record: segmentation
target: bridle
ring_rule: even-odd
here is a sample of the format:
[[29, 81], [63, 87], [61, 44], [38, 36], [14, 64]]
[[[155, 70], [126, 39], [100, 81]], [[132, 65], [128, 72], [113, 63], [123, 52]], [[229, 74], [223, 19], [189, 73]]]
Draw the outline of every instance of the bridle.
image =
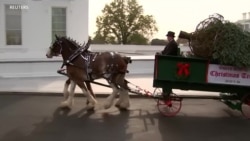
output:
[[[69, 46], [70, 51], [73, 52], [65, 62], [63, 62], [62, 67], [65, 65], [72, 65], [76, 66], [71, 62], [78, 56], [81, 55], [82, 58], [86, 61], [87, 59], [82, 56], [82, 53], [87, 49], [86, 46], [84, 47], [86, 48], [80, 48], [82, 47], [77, 48], [76, 46], [73, 50], [72, 46]], [[64, 42], [59, 38], [57, 38], [55, 42], [54, 42], [52, 46], [49, 47], [49, 48], [53, 54], [55, 54], [57, 56], [58, 56], [62, 53], [63, 47], [62, 43]], [[57, 53], [54, 52], [53, 50], [54, 46], [58, 46], [60, 47], [60, 51]], [[85, 45], [85, 43], [83, 44]], [[75, 46], [74, 44], [73, 46]]]
[[[62, 41], [60, 39], [56, 39], [55, 43], [53, 44], [51, 44], [53, 45], [48, 48], [51, 50], [52, 54], [53, 53], [57, 56], [61, 54], [62, 52], [63, 47], [62, 46]], [[54, 44], [56, 44], [60, 46], [60, 50], [59, 53], [55, 53], [53, 50], [54, 46]]]

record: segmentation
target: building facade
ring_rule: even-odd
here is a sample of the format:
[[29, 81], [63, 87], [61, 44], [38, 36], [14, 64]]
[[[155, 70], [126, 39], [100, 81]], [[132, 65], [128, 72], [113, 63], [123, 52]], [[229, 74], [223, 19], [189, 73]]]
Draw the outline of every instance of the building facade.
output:
[[86, 42], [88, 38], [88, 0], [1, 0], [0, 3], [0, 60], [31, 60], [45, 58], [45, 53], [48, 48], [54, 39], [54, 34], [61, 35], [65, 35], [70, 37], [76, 40], [80, 43]]
[[248, 12], [246, 12], [242, 14], [242, 19], [237, 21], [236, 23], [240, 25], [244, 31], [246, 31], [250, 32], [250, 12], [246, 13]]

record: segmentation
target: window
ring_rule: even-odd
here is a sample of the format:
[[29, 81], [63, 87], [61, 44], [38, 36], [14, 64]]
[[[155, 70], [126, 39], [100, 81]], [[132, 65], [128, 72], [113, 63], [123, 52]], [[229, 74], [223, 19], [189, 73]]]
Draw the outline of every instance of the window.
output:
[[11, 5], [5, 5], [5, 21], [6, 39], [6, 44], [9, 45], [21, 45], [22, 43], [22, 35], [21, 14], [21, 9], [13, 9], [12, 10]]
[[66, 36], [66, 8], [57, 8], [53, 7], [52, 10], [52, 41], [56, 40], [55, 39], [55, 34], [61, 36]]

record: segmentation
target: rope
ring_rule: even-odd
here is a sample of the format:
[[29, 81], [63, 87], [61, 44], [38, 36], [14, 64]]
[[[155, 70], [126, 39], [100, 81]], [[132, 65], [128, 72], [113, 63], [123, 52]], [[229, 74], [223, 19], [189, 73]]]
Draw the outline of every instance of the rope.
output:
[[140, 87], [126, 80], [126, 82], [132, 85], [137, 89], [133, 91], [130, 87], [130, 91], [133, 92], [134, 92], [138, 94], [150, 97], [154, 96], [153, 95], [153, 93], [145, 89], [143, 89]]

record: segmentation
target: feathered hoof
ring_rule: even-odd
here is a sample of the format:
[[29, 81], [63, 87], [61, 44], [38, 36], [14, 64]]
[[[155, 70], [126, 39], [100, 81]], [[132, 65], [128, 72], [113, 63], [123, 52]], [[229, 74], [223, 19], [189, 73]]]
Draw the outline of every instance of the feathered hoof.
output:
[[61, 101], [60, 108], [65, 109], [71, 109], [72, 105], [70, 105], [67, 101], [63, 101], [62, 103]]
[[105, 101], [104, 106], [105, 109], [109, 109], [113, 104], [113, 102], [112, 101], [108, 99], [109, 100]]
[[87, 111], [94, 111], [95, 107], [95, 104], [89, 103], [88, 103], [86, 107]]
[[131, 106], [130, 105], [129, 101], [124, 101], [120, 102], [118, 100], [116, 104], [115, 104], [117, 108], [118, 105], [118, 107], [127, 109]]
[[120, 106], [119, 104], [115, 104], [115, 107], [119, 109], [121, 111], [128, 111], [128, 109]]
[[109, 109], [111, 106], [111, 104], [107, 103], [105, 104], [104, 105], [104, 109]]

